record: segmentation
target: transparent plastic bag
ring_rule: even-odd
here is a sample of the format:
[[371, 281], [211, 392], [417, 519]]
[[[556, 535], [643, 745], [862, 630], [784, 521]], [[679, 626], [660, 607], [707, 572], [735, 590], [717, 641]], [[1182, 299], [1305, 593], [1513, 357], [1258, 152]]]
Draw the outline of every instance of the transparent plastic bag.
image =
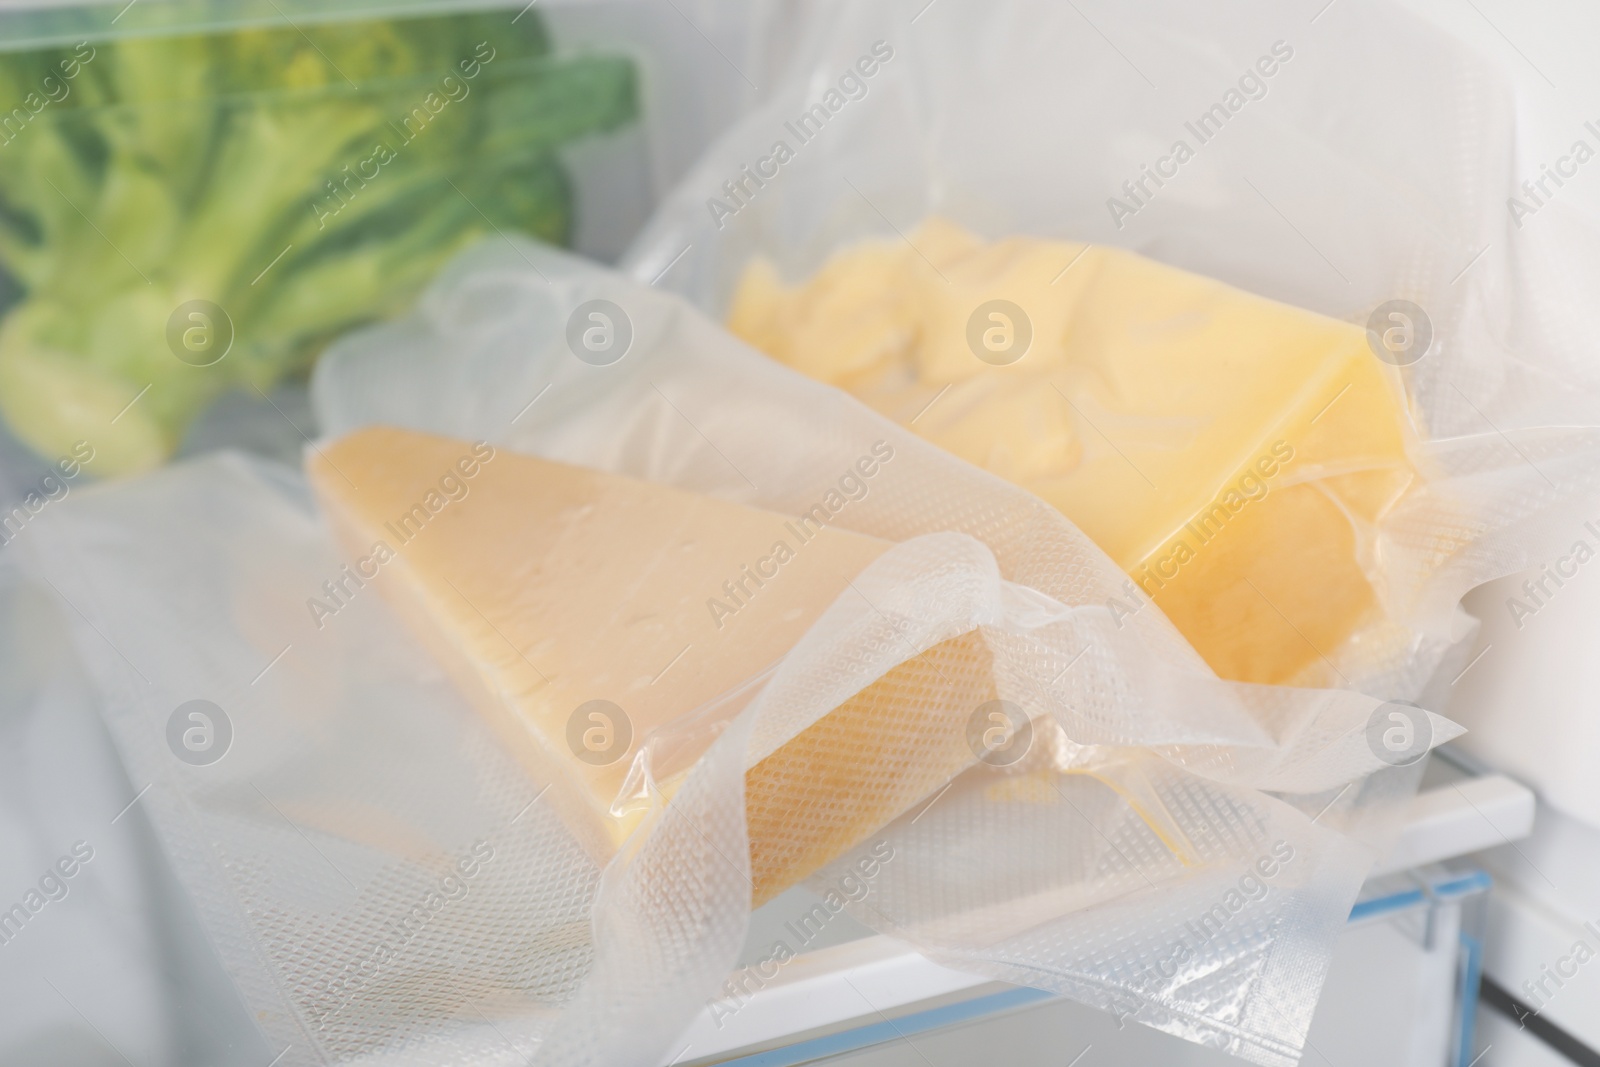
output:
[[[229, 969], [284, 1061], [614, 1063], [650, 1063], [721, 983], [740, 949], [751, 893], [743, 772], [873, 679], [956, 634], [977, 634], [989, 666], [934, 657], [961, 715], [998, 696], [1027, 710], [1037, 735], [1026, 759], [1006, 769], [978, 765], [817, 874], [889, 853], [861, 917], [962, 965], [1053, 988], [1265, 1060], [1292, 1060], [1333, 939], [1373, 851], [1351, 834], [1407, 792], [1416, 770], [1387, 768], [1365, 738], [1375, 699], [1352, 692], [1244, 686], [1216, 681], [1157, 611], [1121, 620], [1106, 606], [1125, 581], [1105, 557], [1052, 509], [747, 349], [675, 299], [543, 248], [490, 242], [448, 269], [410, 319], [341, 341], [321, 364], [313, 393], [329, 436], [378, 422], [475, 440], [797, 514], [817, 500], [871, 441], [891, 441], [896, 457], [835, 522], [896, 543], [808, 632], [617, 855], [602, 863], [587, 853], [454, 687], [405, 633], [380, 592], [355, 596], [320, 630], [306, 605], [344, 561], [297, 472], [224, 454], [82, 493], [39, 516], [38, 570], [63, 599], [132, 778], [152, 783], [146, 804]], [[574, 308], [596, 298], [624, 308], [634, 335], [625, 359], [603, 368], [576, 359], [565, 335]], [[183, 709], [197, 699], [224, 713], [230, 739], [216, 762], [185, 759]], [[813, 803], [838, 810], [860, 799], [840, 794]], [[1436, 742], [1454, 728], [1430, 716]]]
[[[1353, 645], [1325, 650], [1356, 690], [1440, 708], [1468, 665], [1474, 621], [1457, 607], [1462, 594], [1483, 581], [1569, 548], [1578, 524], [1551, 521], [1552, 511], [1594, 492], [1600, 400], [1592, 285], [1600, 234], [1548, 187], [1535, 199], [1512, 180], [1513, 122], [1509, 84], [1457, 41], [1395, 6], [1360, 1], [1307, 12], [1248, 2], [1202, 11], [1174, 3], [1059, 5], [1023, 2], [980, 8], [942, 3], [906, 13], [878, 4], [824, 5], [801, 44], [795, 76], [720, 140], [666, 202], [622, 263], [635, 278], [679, 292], [721, 320], [751, 262], [765, 258], [791, 286], [812, 278], [831, 256], [867, 241], [913, 245], [925, 219], [946, 218], [990, 241], [1018, 235], [1123, 248], [1239, 288], [1365, 327], [1389, 300], [1412, 302], [1429, 337], [1396, 358], [1412, 417], [1411, 458], [1427, 480], [1373, 535], [1372, 572], [1388, 616], [1403, 629], [1402, 653], [1374, 662]], [[1105, 946], [1120, 917], [1115, 908], [1093, 908], [998, 945], [981, 936], [931, 937], [980, 903], [905, 887], [863, 916], [956, 966], [1072, 993], [1162, 1028], [1265, 1061], [1293, 1054], [1304, 1028], [1286, 1002], [1315, 996], [1320, 950], [1269, 941], [1317, 940], [1304, 910], [1204, 981], [1140, 984], [1142, 945]], [[948, 890], [952, 863], [930, 857], [963, 841], [986, 893], [1019, 850], [996, 823], [984, 823], [993, 851], [955, 833], [930, 849], [916, 884]], [[1244, 956], [1259, 949], [1263, 976], [1281, 960], [1298, 959], [1303, 985], [1230, 983]], [[950, 793], [915, 829], [932, 836]], [[908, 863], [889, 872], [891, 887], [912, 873]], [[1324, 871], [1329, 898], [1343, 891]]]

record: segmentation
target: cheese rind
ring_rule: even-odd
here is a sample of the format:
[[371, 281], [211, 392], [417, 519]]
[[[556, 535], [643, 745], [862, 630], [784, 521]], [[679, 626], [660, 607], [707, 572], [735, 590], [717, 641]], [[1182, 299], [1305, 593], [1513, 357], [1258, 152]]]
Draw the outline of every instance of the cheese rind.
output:
[[[1417, 478], [1406, 452], [1406, 414], [1393, 372], [1372, 356], [1361, 328], [1256, 296], [1124, 251], [1022, 237], [987, 244], [952, 236], [950, 223], [932, 219], [906, 241], [866, 242], [837, 253], [813, 280], [787, 288], [768, 264], [753, 262], [731, 304], [729, 327], [785, 363], [850, 391], [882, 413], [965, 459], [1034, 492], [1064, 513], [1141, 585], [1221, 676], [1253, 683], [1331, 683], [1329, 658], [1345, 639], [1383, 614], [1373, 582], [1372, 531]], [[1031, 325], [1032, 341], [1022, 358], [1001, 367], [979, 358], [970, 341], [968, 320], [992, 299], [1019, 305]], [[852, 315], [847, 344], [835, 344], [839, 325], [816, 295], [848, 284]]]

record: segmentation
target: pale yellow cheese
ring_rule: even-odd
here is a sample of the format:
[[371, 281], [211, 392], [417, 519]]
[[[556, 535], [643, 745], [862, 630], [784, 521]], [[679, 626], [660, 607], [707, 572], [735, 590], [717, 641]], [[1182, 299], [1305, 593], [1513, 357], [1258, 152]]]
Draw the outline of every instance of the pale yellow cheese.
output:
[[[1416, 479], [1406, 452], [1406, 419], [1395, 373], [1372, 356], [1362, 328], [1288, 306], [1116, 249], [1022, 237], [984, 245], [941, 220], [931, 220], [907, 240], [873, 241], [842, 250], [811, 280], [789, 288], [763, 260], [751, 263], [731, 305], [729, 328], [782, 361], [851, 392], [876, 409], [959, 456], [1029, 489], [1060, 509], [1138, 582], [1222, 677], [1255, 682], [1323, 684], [1337, 680], [1329, 659], [1352, 633], [1382, 616], [1371, 578], [1372, 530]], [[980, 359], [972, 347], [968, 320], [994, 299], [1020, 306], [1033, 334], [1026, 352], [1007, 366]]]
[[[308, 456], [309, 477], [347, 550], [364, 558], [386, 557], [372, 580], [430, 647], [505, 741], [539, 779], [557, 782], [549, 798], [598, 858], [608, 856], [635, 826], [643, 806], [622, 795], [634, 757], [652, 737], [658, 741], [651, 771], [667, 792], [717, 735], [715, 702], [773, 667], [860, 571], [889, 547], [885, 541], [655, 484], [435, 436], [376, 426], [347, 435]], [[746, 775], [754, 899], [763, 901], [855, 844], [975, 760], [962, 731], [973, 691], [992, 692], [983, 644], [974, 632], [907, 661], [751, 768]], [[568, 736], [573, 712], [593, 700], [611, 701], [627, 715], [632, 741], [603, 765], [584, 761]], [[964, 663], [970, 667], [967, 690], [929, 684]], [[615, 743], [601, 732], [599, 749]]]

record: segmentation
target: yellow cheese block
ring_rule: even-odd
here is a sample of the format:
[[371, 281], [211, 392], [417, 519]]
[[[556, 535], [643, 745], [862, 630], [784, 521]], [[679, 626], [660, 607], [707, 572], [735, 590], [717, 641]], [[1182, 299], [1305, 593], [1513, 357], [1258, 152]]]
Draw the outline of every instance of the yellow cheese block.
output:
[[[717, 703], [773, 668], [856, 575], [890, 546], [878, 539], [655, 484], [425, 434], [376, 426], [352, 433], [308, 455], [309, 478], [358, 570], [391, 601], [536, 778], [557, 783], [548, 796], [592, 853], [602, 861], [621, 844], [646, 807], [629, 772], [643, 743], [656, 738], [651, 776], [667, 794], [715, 737]], [[963, 731], [970, 710], [993, 695], [986, 648], [971, 632], [905, 662], [749, 769], [746, 775], [754, 899], [761, 903], [857, 843], [974, 761]], [[963, 687], [929, 684], [961, 674]]]
[[[732, 302], [728, 326], [751, 343], [805, 373], [847, 389], [872, 407], [967, 460], [1028, 489], [1057, 507], [1135, 579], [1222, 677], [1250, 682], [1328, 684], [1337, 680], [1329, 658], [1349, 636], [1382, 615], [1372, 581], [1373, 529], [1417, 477], [1407, 457], [1405, 411], [1394, 371], [1373, 357], [1361, 328], [1281, 304], [1120, 250], [1023, 237], [985, 244], [941, 220], [930, 220], [906, 241], [869, 241], [837, 253], [809, 282], [787, 287], [765, 260], [750, 263]], [[995, 358], [982, 330], [993, 323], [1002, 348], [1028, 333], [1027, 345]]]

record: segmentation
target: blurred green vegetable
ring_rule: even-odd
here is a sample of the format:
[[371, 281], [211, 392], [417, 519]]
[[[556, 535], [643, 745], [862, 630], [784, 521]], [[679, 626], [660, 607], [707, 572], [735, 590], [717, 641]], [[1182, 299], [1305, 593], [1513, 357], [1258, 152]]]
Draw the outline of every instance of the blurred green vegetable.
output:
[[0, 409], [15, 434], [50, 459], [82, 439], [94, 444], [98, 475], [125, 473], [157, 465], [174, 449], [191, 418], [224, 387], [263, 388], [305, 369], [334, 334], [402, 310], [448, 257], [484, 233], [520, 231], [559, 244], [569, 239], [573, 192], [555, 151], [566, 141], [627, 123], [637, 111], [633, 67], [617, 57], [555, 58], [536, 14], [492, 13], [144, 38], [0, 55], [0, 170], [0, 265], [26, 293], [0, 324]]

